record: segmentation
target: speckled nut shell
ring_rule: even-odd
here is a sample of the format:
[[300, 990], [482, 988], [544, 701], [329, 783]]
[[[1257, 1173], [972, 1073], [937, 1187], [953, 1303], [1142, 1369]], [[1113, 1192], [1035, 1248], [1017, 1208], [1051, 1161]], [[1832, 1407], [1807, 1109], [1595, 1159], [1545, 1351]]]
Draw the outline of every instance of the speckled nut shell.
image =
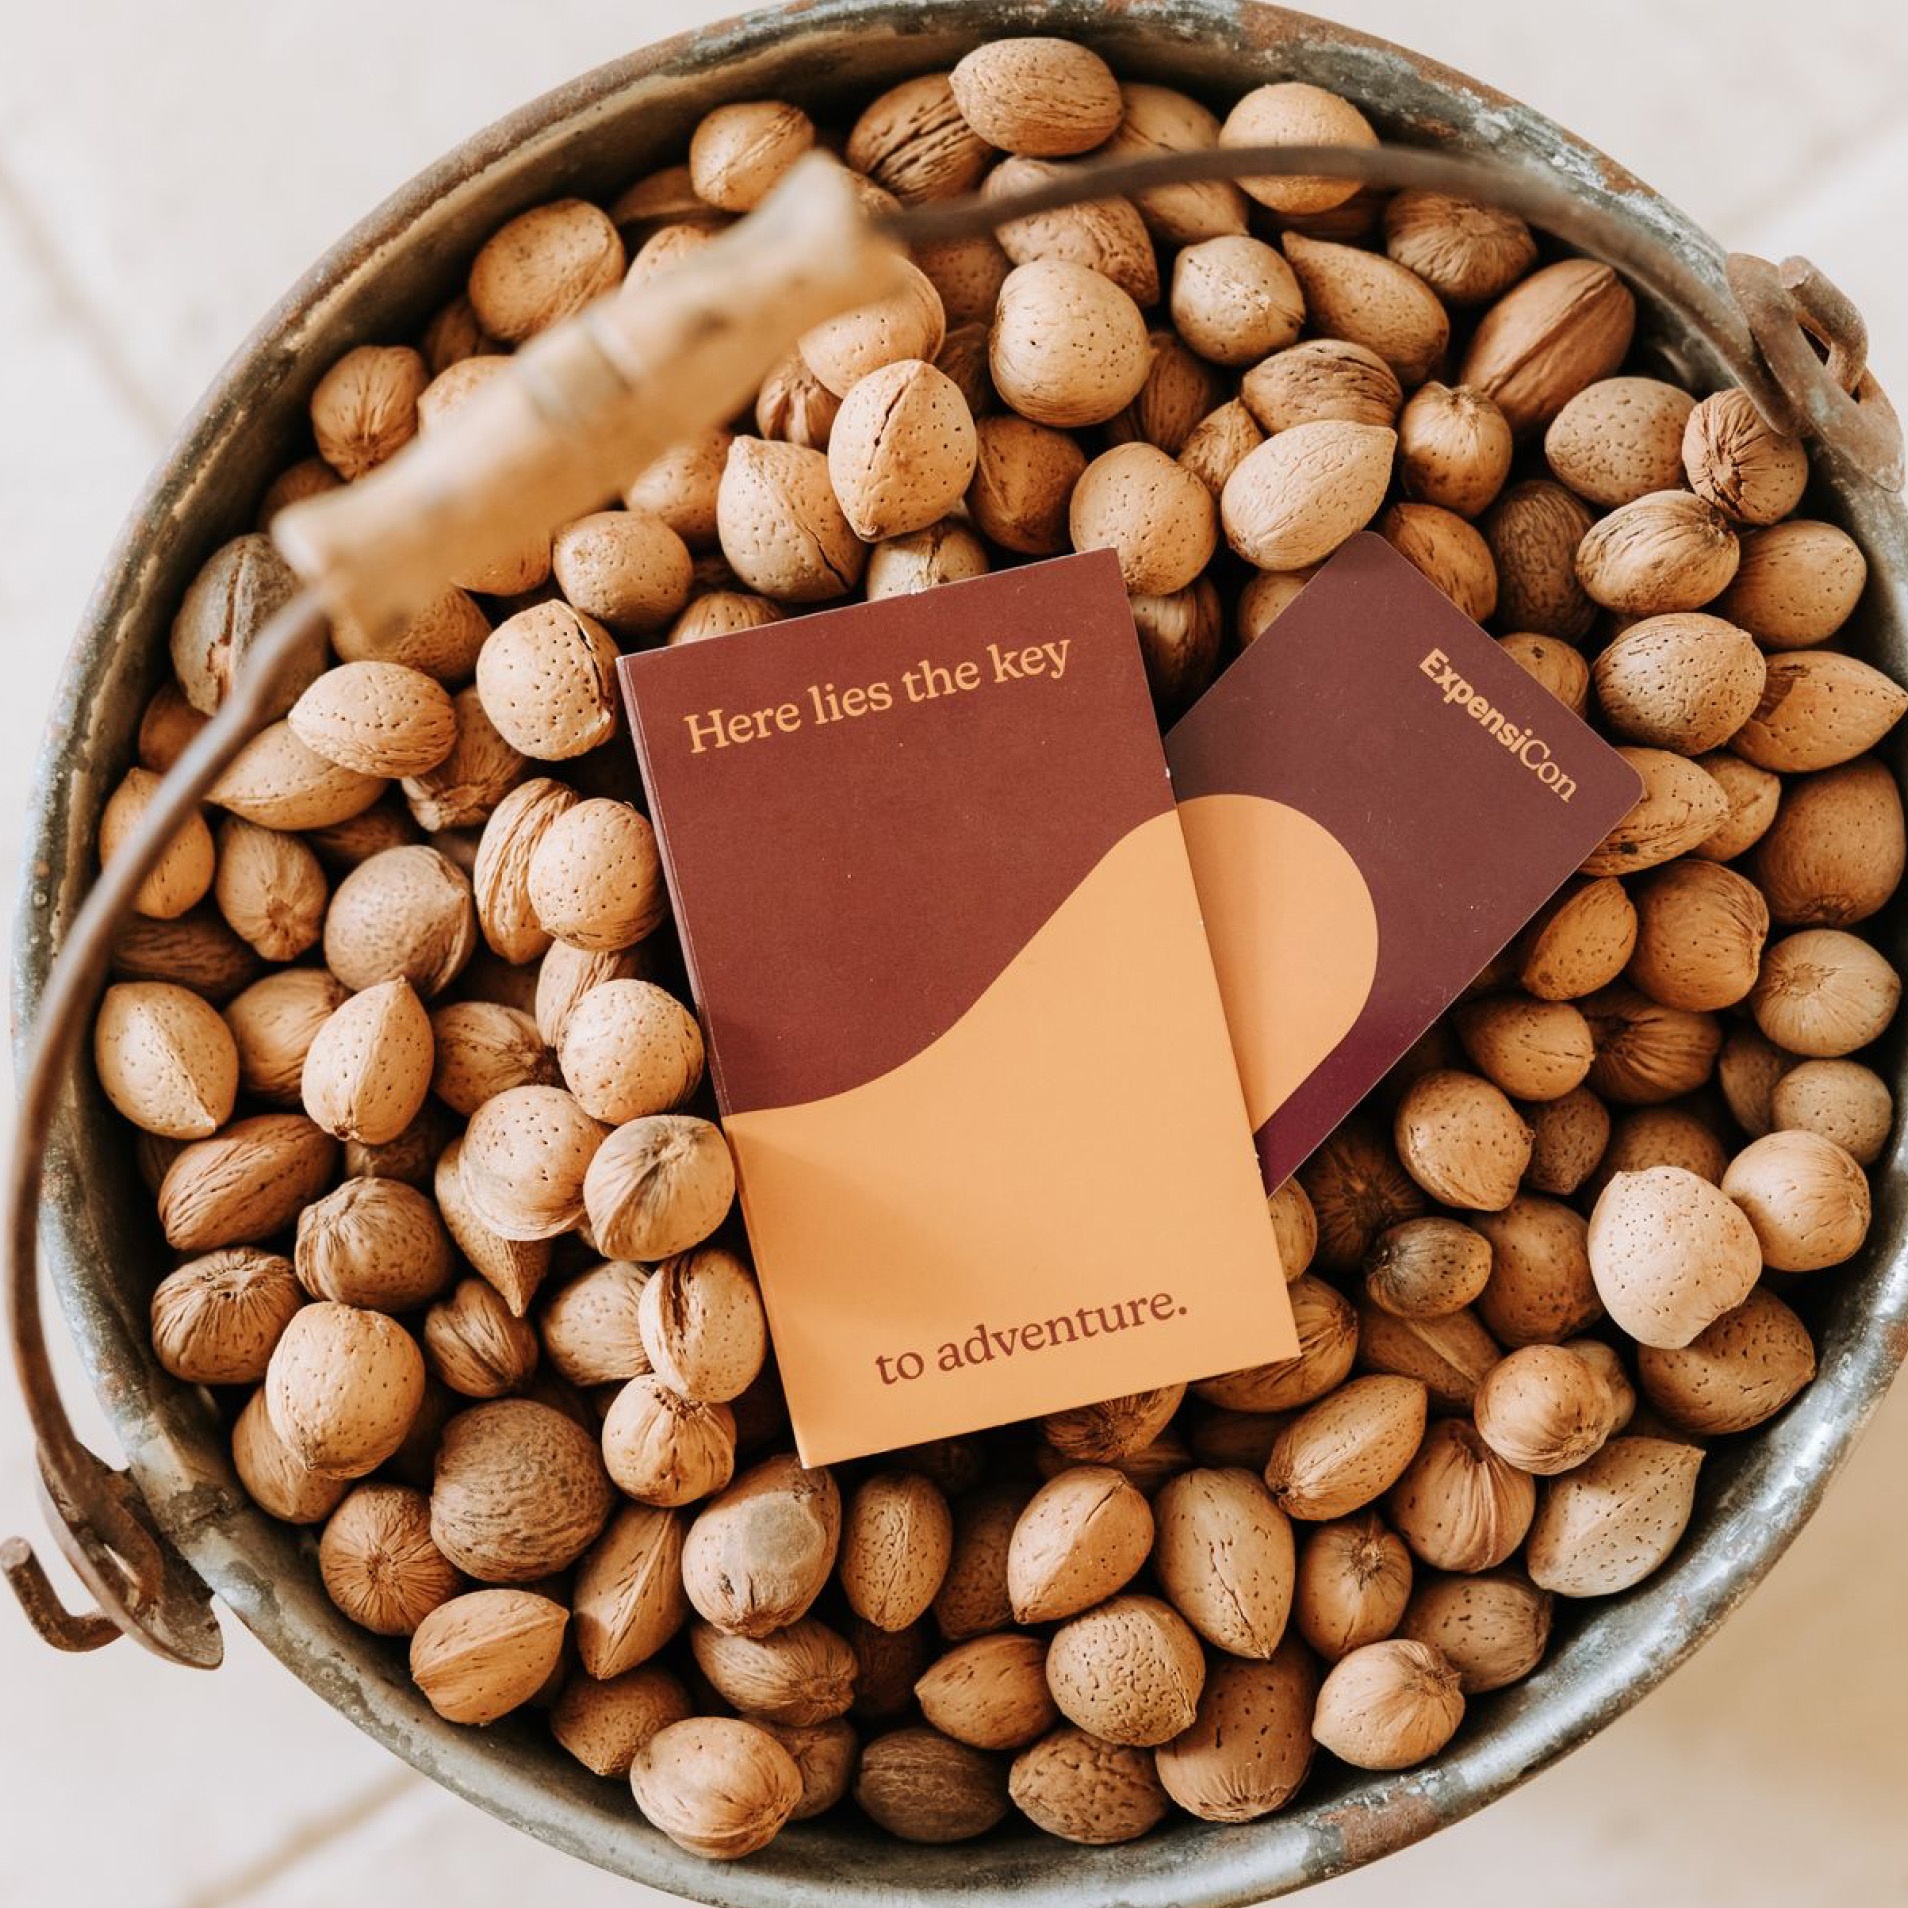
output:
[[[203, 900], [214, 882], [218, 858], [205, 816], [194, 810], [168, 843], [157, 865], [134, 892], [133, 911], [150, 919], [175, 920]], [[148, 769], [131, 767], [106, 803], [99, 826], [99, 849], [102, 866], [110, 862], [141, 820], [159, 788], [160, 777]]]
[[1326, 243], [1289, 230], [1282, 239], [1283, 250], [1303, 293], [1307, 325], [1317, 335], [1361, 344], [1381, 357], [1407, 387], [1422, 382], [1443, 359], [1450, 337], [1449, 319], [1437, 296], [1415, 275], [1382, 255], [1357, 246]]
[[977, 453], [975, 426], [964, 399], [952, 381], [928, 362], [908, 358], [883, 367], [859, 381], [843, 400], [827, 449], [830, 480], [842, 510], [857, 536], [870, 543], [928, 527], [957, 505], [972, 479]]
[[1501, 295], [1537, 261], [1537, 246], [1528, 226], [1517, 216], [1499, 208], [1424, 189], [1409, 189], [1392, 194], [1384, 206], [1385, 248], [1389, 257], [1421, 278], [1447, 303], [1463, 306], [1482, 304]]
[[1174, 261], [1170, 305], [1174, 324], [1189, 347], [1211, 362], [1234, 367], [1249, 365], [1295, 341], [1306, 318], [1305, 298], [1290, 266], [1273, 246], [1239, 233], [1214, 237], [1182, 248]]
[[1107, 421], [1134, 399], [1146, 382], [1151, 356], [1145, 321], [1133, 300], [1109, 280], [1086, 267], [1057, 259], [1017, 266], [1003, 284], [990, 345], [990, 366], [998, 393], [1015, 411], [1035, 422], [1068, 430]]
[[575, 1228], [584, 1213], [584, 1175], [605, 1137], [604, 1127], [588, 1115], [568, 1092], [549, 1086], [526, 1085], [503, 1092], [485, 1103], [473, 1117], [462, 1142], [459, 1177], [465, 1199], [481, 1223], [504, 1239], [529, 1242], [552, 1238]]
[[1719, 595], [1733, 577], [1739, 561], [1739, 544], [1727, 520], [1713, 505], [1684, 491], [1651, 492], [1613, 511], [1590, 527], [1577, 551], [1576, 567], [1579, 584], [1595, 603], [1624, 614], [1640, 616], [1699, 609]]
[[433, 769], [404, 779], [401, 786], [408, 810], [419, 827], [431, 832], [479, 827], [527, 772], [527, 759], [500, 735], [484, 708], [475, 685], [458, 691], [451, 701], [455, 735], [450, 751]]
[[423, 1398], [426, 1368], [416, 1342], [400, 1323], [382, 1314], [322, 1300], [303, 1308], [290, 1319], [271, 1355], [262, 1392], [273, 1430], [306, 1468], [332, 1478], [361, 1478], [389, 1458], [401, 1443]]
[[550, 947], [552, 936], [540, 924], [527, 889], [531, 859], [544, 834], [579, 799], [573, 788], [549, 778], [540, 777], [521, 783], [498, 802], [480, 836], [471, 878], [481, 929], [490, 949], [509, 963], [524, 963], [544, 953]]
[[823, 601], [849, 593], [859, 581], [867, 552], [843, 513], [831, 483], [825, 454], [796, 445], [739, 437], [731, 446], [718, 497], [718, 522], [723, 554], [744, 584], [766, 596], [795, 604]]
[[[1226, 117], [1219, 138], [1220, 146], [1319, 145], [1377, 146], [1377, 133], [1356, 107], [1337, 95], [1303, 82], [1289, 81], [1260, 86], [1242, 97]], [[1241, 188], [1258, 203], [1282, 214], [1308, 214], [1331, 210], [1352, 198], [1358, 192], [1358, 181], [1284, 175], [1242, 179]]]
[[652, 1262], [692, 1248], [716, 1231], [734, 1199], [734, 1164], [721, 1130], [707, 1121], [678, 1113], [632, 1120], [612, 1133], [593, 1159], [583, 1190], [591, 1230], [600, 1249], [613, 1257]]
[[648, 465], [625, 490], [623, 501], [629, 510], [648, 514], [672, 528], [693, 551], [713, 548], [717, 540], [716, 501], [721, 475], [734, 433], [717, 428], [680, 443]]
[[1119, 83], [1105, 61], [1087, 47], [1054, 36], [999, 39], [983, 44], [957, 62], [948, 80], [963, 117], [979, 136], [1002, 151], [1040, 157], [1059, 157], [1091, 151], [1110, 138], [1124, 113]]
[[848, 164], [908, 204], [960, 195], [976, 187], [994, 157], [992, 147], [966, 122], [945, 73], [918, 75], [882, 93], [864, 109], [849, 133], [844, 155]]
[[592, 952], [614, 952], [637, 943], [654, 930], [667, 913], [668, 902], [653, 827], [633, 805], [604, 797], [579, 802], [554, 819], [541, 833], [531, 853], [527, 876], [527, 897], [541, 927], [556, 938]]
[[394, 979], [406, 979], [426, 998], [441, 994], [464, 969], [476, 947], [477, 923], [470, 879], [439, 849], [415, 843], [374, 854], [347, 875], [334, 893], [324, 926], [325, 963], [349, 989], [360, 990]]
[[578, 311], [622, 282], [625, 266], [625, 250], [614, 225], [600, 209], [579, 199], [565, 199], [534, 208], [503, 225], [482, 247], [472, 265], [466, 291], [483, 330], [496, 339], [517, 344]]
[[1719, 617], [1698, 612], [1678, 612], [1646, 618], [1630, 626], [1599, 655], [1591, 671], [1599, 704], [1614, 733], [1629, 741], [1694, 756], [1722, 746], [1756, 710], [1764, 688], [1767, 665], [1749, 634]]
[[965, 501], [978, 530], [1012, 553], [1035, 556], [1054, 555], [1068, 547], [1068, 507], [1071, 494], [1087, 464], [1086, 454], [1071, 436], [1015, 415], [984, 417], [976, 424], [977, 454], [975, 475]]
[[428, 1095], [434, 1047], [428, 1014], [410, 983], [400, 978], [373, 986], [345, 1001], [319, 1030], [308, 1049], [302, 1074], [303, 1105], [313, 1121], [334, 1137], [380, 1144], [396, 1138], [415, 1118]]
[[239, 1084], [239, 1055], [232, 1033], [213, 1005], [185, 988], [161, 982], [123, 982], [107, 989], [94, 1024], [93, 1052], [100, 1085], [115, 1108], [143, 1131], [180, 1140], [204, 1139], [215, 1133], [231, 1116]]
[[373, 661], [402, 664], [450, 686], [467, 683], [474, 673], [477, 657], [491, 630], [484, 612], [465, 591], [451, 585], [393, 631], [371, 632], [345, 615], [333, 616], [331, 630], [332, 647], [341, 662]]
[[1171, 1739], [1193, 1723], [1205, 1678], [1205, 1661], [1196, 1633], [1169, 1605], [1151, 1596], [1122, 1595], [1066, 1622], [1055, 1635], [1049, 1651], [1047, 1671], [1050, 1688], [1063, 1716], [1104, 1740], [1125, 1746], [1150, 1747]]
[[607, 741], [616, 728], [615, 643], [601, 623], [563, 603], [542, 603], [517, 613], [495, 629], [477, 659], [476, 684], [485, 712], [502, 738], [528, 758], [550, 761], [569, 760]]
[[1859, 1161], [1830, 1138], [1808, 1131], [1775, 1131], [1753, 1141], [1731, 1161], [1720, 1187], [1747, 1215], [1761, 1246], [1763, 1261], [1772, 1271], [1812, 1272], [1843, 1263], [1857, 1252], [1867, 1235], [1871, 1217], [1870, 1185]]
[[1382, 502], [1390, 475], [1395, 434], [1389, 427], [1324, 420], [1283, 429], [1245, 457], [1228, 478], [1220, 499], [1226, 537], [1234, 552], [1264, 570], [1292, 570], [1319, 562], [1370, 521]]
[[1510, 427], [1494, 403], [1480, 393], [1432, 382], [1422, 385], [1405, 404], [1398, 419], [1398, 457], [1400, 482], [1407, 498], [1441, 507], [1465, 518], [1475, 518], [1496, 498], [1509, 472], [1514, 448]]
[[565, 1083], [590, 1115], [617, 1126], [635, 1118], [676, 1110], [693, 1094], [703, 1078], [704, 1042], [695, 1016], [664, 989], [638, 979], [613, 979], [591, 989], [576, 1002], [564, 1024], [558, 1055]]
[[1867, 562], [1858, 544], [1838, 526], [1801, 518], [1746, 532], [1741, 540], [1741, 561], [1734, 579], [1713, 606], [1716, 612], [1748, 629], [1766, 649], [1785, 649], [1825, 642], [1839, 630], [1860, 600], [1867, 580]]
[[1809, 457], [1802, 442], [1767, 425], [1746, 392], [1728, 389], [1705, 398], [1689, 413], [1682, 442], [1682, 464], [1692, 490], [1739, 523], [1766, 526], [1789, 514], [1800, 502], [1809, 478]]
[[[1143, 308], [1157, 304], [1161, 290], [1158, 262], [1150, 235], [1135, 204], [1127, 198], [1111, 196], [1003, 222], [997, 232], [997, 243], [1014, 265], [1045, 259], [1063, 259], [1087, 266], [1113, 281]], [[995, 167], [984, 184], [983, 197], [991, 201], [1013, 196], [1067, 174], [1064, 165], [1038, 159], [1010, 157]]]
[[1682, 445], [1684, 429], [1696, 404], [1693, 396], [1676, 385], [1646, 377], [1615, 377], [1593, 382], [1569, 401], [1547, 427], [1544, 439], [1545, 455], [1555, 476], [1583, 499], [1602, 508], [1621, 506], [1649, 493], [1676, 488], [1683, 479]]
[[806, 113], [784, 101], [733, 102], [716, 108], [701, 119], [690, 141], [688, 162], [691, 183], [700, 199], [725, 211], [744, 212], [756, 207], [789, 168], [815, 144], [816, 128]]
[[1683, 1168], [1664, 1166], [1616, 1175], [1601, 1194], [1590, 1218], [1588, 1248], [1597, 1290], [1612, 1319], [1641, 1344], [1672, 1348], [1686, 1345], [1712, 1321], [1746, 1300], [1762, 1269], [1762, 1252], [1749, 1218], [1724, 1192]]
[[693, 563], [684, 540], [665, 522], [637, 510], [595, 512], [559, 530], [552, 547], [552, 570], [558, 585], [574, 608], [595, 618], [619, 637], [647, 636], [666, 627], [687, 603], [693, 580]]
[[909, 263], [898, 267], [903, 282], [884, 299], [825, 321], [803, 336], [798, 347], [802, 358], [825, 387], [837, 397], [844, 397], [860, 379], [882, 366], [903, 359], [934, 360], [946, 338], [947, 320], [938, 291], [924, 273]]
[[1156, 596], [1190, 586], [1212, 557], [1217, 533], [1213, 500], [1203, 485], [1164, 451], [1145, 443], [1117, 445], [1090, 463], [1074, 488], [1069, 511], [1071, 538], [1076, 550], [1111, 549], [1118, 554], [1122, 578], [1129, 591]]

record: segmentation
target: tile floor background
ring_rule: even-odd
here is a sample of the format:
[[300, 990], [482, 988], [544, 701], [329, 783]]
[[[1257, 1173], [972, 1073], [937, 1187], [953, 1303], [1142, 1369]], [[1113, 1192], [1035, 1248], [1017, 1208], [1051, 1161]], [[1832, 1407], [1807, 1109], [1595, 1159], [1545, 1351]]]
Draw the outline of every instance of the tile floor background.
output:
[[[325, 7], [208, 0], [172, 9], [126, 0], [6, 8], [0, 50], [0, 636], [11, 682], [0, 704], [0, 862], [12, 891], [28, 766], [65, 646], [111, 533], [173, 426], [258, 315], [353, 219], [429, 159], [524, 98], [642, 40], [731, 10], [710, 0], [611, 7], [598, 1], [332, 0]], [[1323, 1891], [1324, 1908], [1368, 1908], [1392, 1900], [1502, 1908], [1538, 1897], [1554, 1908], [1663, 1900], [1688, 1908], [1876, 1908], [1908, 1898], [1908, 1642], [1901, 1637], [1908, 1547], [1897, 1482], [1908, 1459], [1908, 1396], [1887, 1407], [1826, 1509], [1727, 1632], [1662, 1692], [1565, 1765], [1463, 1827]], [[56, 1659], [0, 1604], [0, 1904], [14, 1908], [387, 1908], [421, 1898], [488, 1906], [528, 1899], [592, 1908], [660, 1901], [515, 1836], [392, 1763], [228, 1625], [229, 1663], [212, 1678], [169, 1669], [123, 1645], [90, 1659]], [[1908, 393], [1908, 17], [1864, 0], [1596, 0], [1570, 7], [1460, 0], [1433, 13], [1406, 0], [1338, 0], [1337, 12], [1528, 99], [1622, 158], [1729, 243], [1775, 256], [1806, 249], [1868, 315], [1884, 382]], [[29, 1457], [17, 1409], [0, 1401], [0, 1527], [32, 1525]]]

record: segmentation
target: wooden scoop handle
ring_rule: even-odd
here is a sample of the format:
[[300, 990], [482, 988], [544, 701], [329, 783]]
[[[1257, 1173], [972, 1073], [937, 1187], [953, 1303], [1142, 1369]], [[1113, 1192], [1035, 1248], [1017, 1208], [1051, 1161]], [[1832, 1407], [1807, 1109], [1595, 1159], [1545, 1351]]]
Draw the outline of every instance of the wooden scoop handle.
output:
[[729, 420], [805, 332], [831, 316], [886, 297], [900, 282], [901, 245], [868, 222], [847, 171], [823, 154], [802, 159], [752, 214], [663, 274], [610, 295], [525, 344], [502, 375], [368, 477], [283, 510], [271, 526], [278, 547], [329, 610], [375, 631], [396, 625], [440, 593], [448, 579], [603, 505], [669, 446]]

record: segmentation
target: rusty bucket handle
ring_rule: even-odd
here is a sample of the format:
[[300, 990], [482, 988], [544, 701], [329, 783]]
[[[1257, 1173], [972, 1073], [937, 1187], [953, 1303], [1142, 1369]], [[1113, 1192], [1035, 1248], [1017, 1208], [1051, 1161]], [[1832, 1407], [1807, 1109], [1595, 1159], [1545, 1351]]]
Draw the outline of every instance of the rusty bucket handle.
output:
[[18, 1136], [7, 1171], [0, 1269], [15, 1368], [36, 1436], [49, 1519], [99, 1608], [67, 1612], [23, 1539], [0, 1543], [0, 1566], [39, 1634], [59, 1649], [88, 1650], [128, 1633], [171, 1660], [211, 1668], [222, 1652], [208, 1593], [159, 1531], [129, 1477], [108, 1467], [77, 1438], [52, 1374], [39, 1300], [37, 1220], [48, 1143], [109, 970], [114, 933], [172, 837], [248, 740], [279, 714], [332, 613], [387, 627], [436, 594], [447, 574], [595, 508], [670, 445], [732, 415], [767, 370], [815, 323], [884, 295], [902, 244], [971, 236], [1039, 211], [1171, 184], [1271, 174], [1317, 175], [1443, 192], [1507, 208], [1618, 269], [1663, 304], [1682, 310], [1772, 426], [1821, 442], [1878, 485], [1902, 487], [1902, 432], [1866, 366], [1865, 334], [1853, 307], [1804, 261], [1727, 260], [1727, 294], [1690, 269], [1671, 249], [1545, 174], [1420, 148], [1285, 147], [1215, 149], [1070, 164], [1022, 193], [914, 206], [869, 220], [841, 168], [818, 155], [797, 166], [756, 213], [640, 290], [612, 295], [534, 340], [457, 414], [364, 479], [281, 512], [273, 533], [308, 587], [266, 625], [220, 709], [160, 784], [134, 831], [106, 865], [71, 923], [42, 997], [21, 1093]]

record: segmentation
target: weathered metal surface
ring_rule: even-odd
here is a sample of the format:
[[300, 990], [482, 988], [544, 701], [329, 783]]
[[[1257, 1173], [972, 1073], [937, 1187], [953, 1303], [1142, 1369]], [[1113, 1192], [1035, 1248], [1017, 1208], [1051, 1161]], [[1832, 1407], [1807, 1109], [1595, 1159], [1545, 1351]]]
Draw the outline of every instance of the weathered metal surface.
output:
[[[1857, 1266], [1797, 1288], [1821, 1351], [1819, 1379], [1776, 1423], [1736, 1448], [1719, 1444], [1705, 1467], [1696, 1524], [1671, 1565], [1627, 1597], [1564, 1614], [1550, 1660], [1525, 1684], [1479, 1701], [1455, 1745], [1430, 1768], [1397, 1776], [1324, 1778], [1287, 1814], [1244, 1828], [1181, 1825], [1122, 1849], [1080, 1850], [1020, 1832], [948, 1850], [904, 1848], [849, 1825], [805, 1824], [744, 1865], [714, 1868], [683, 1855], [641, 1824], [620, 1785], [598, 1782], [554, 1747], [535, 1720], [473, 1734], [439, 1721], [411, 1688], [400, 1652], [349, 1626], [318, 1586], [311, 1535], [279, 1526], [246, 1504], [205, 1400], [158, 1369], [146, 1338], [146, 1299], [166, 1260], [143, 1193], [125, 1161], [125, 1136], [88, 1077], [77, 1077], [57, 1115], [45, 1196], [46, 1252], [65, 1312], [157, 1524], [233, 1611], [311, 1688], [412, 1764], [499, 1816], [589, 1861], [696, 1900], [757, 1908], [856, 1901], [993, 1903], [1010, 1894], [1030, 1908], [1243, 1908], [1387, 1853], [1463, 1816], [1583, 1742], [1681, 1662], [1751, 1589], [1803, 1523], [1908, 1351], [1907, 1175], [1899, 1142], [1878, 1174], [1875, 1231]], [[1302, 77], [1357, 98], [1386, 136], [1539, 166], [1678, 256], [1722, 297], [1726, 283], [1720, 248], [1629, 174], [1529, 109], [1436, 64], [1313, 18], [1225, 0], [985, 0], [925, 9], [901, 0], [811, 0], [671, 41], [597, 70], [479, 135], [388, 202], [301, 282], [236, 356], [184, 432], [124, 531], [75, 644], [40, 764], [15, 940], [15, 1014], [35, 1013], [53, 955], [93, 872], [94, 826], [162, 665], [170, 610], [202, 557], [246, 524], [269, 476], [300, 441], [305, 397], [320, 371], [354, 342], [405, 335], [454, 287], [482, 235], [523, 206], [568, 190], [603, 195], [666, 154], [714, 101], [782, 93], [824, 106], [950, 61], [979, 40], [1014, 31], [1061, 31], [1098, 44], [1124, 70], [1219, 99], [1260, 78]], [[1899, 503], [1832, 457], [1821, 459], [1810, 509], [1845, 523], [1868, 549], [1875, 576], [1855, 634], [1865, 654], [1908, 677], [1908, 522]], [[1700, 386], [1719, 382], [1724, 367], [1673, 311], [1647, 309], [1642, 347]], [[1890, 956], [1901, 959], [1900, 914], [1882, 924]], [[1884, 1063], [1902, 1078], [1899, 1036]]]

